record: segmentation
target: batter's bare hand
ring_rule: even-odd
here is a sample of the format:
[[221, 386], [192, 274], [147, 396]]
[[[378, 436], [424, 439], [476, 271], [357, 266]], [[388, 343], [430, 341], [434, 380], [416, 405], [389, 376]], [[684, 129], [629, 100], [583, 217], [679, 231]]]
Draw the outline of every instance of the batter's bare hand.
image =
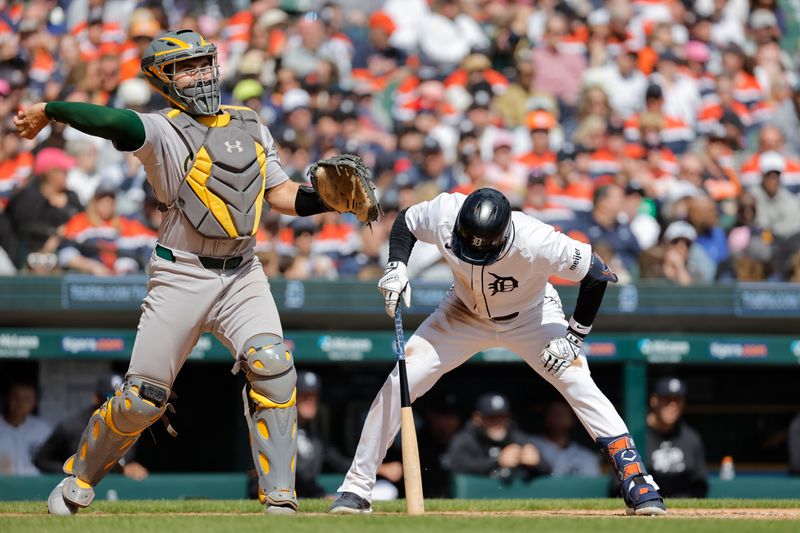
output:
[[393, 318], [398, 305], [400, 295], [403, 295], [403, 300], [407, 308], [410, 307], [411, 299], [411, 289], [406, 271], [406, 265], [399, 261], [391, 261], [386, 266], [383, 277], [379, 280], [378, 287], [384, 299], [386, 313]]
[[23, 105], [19, 110], [13, 120], [14, 123], [20, 136], [27, 139], [34, 139], [39, 132], [50, 122], [45, 112], [45, 103], [38, 103], [28, 106]]

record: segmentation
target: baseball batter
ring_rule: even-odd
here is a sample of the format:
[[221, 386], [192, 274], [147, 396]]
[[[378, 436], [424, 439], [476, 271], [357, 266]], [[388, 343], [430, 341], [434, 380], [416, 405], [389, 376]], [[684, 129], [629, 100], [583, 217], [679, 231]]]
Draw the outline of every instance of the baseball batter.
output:
[[[454, 273], [454, 285], [434, 313], [423, 322], [406, 344], [407, 377], [412, 401], [427, 392], [441, 376], [468, 360], [476, 352], [498, 346], [514, 352], [563, 395], [593, 439], [605, 452], [622, 483], [622, 492], [629, 514], [646, 515], [665, 514], [665, 504], [652, 477], [648, 475], [623, 420], [592, 379], [581, 347], [598, 312], [607, 283], [617, 277], [589, 247], [520, 212], [512, 212], [506, 198], [494, 189], [479, 189], [468, 196], [446, 193], [400, 212], [391, 231], [389, 263], [379, 284], [388, 314], [393, 317], [401, 296], [408, 307], [412, 293], [405, 269], [414, 243], [418, 240], [435, 245]], [[331, 507], [330, 513], [368, 512], [377, 469], [400, 427], [399, 375], [396, 366], [374, 401], [367, 416], [353, 462], [340, 488], [341, 496]], [[552, 274], [581, 283], [574, 316], [566, 322], [558, 294], [547, 281]]]
[[119, 390], [92, 415], [76, 453], [63, 466], [67, 476], [52, 492], [47, 502], [51, 514], [72, 514], [93, 502], [94, 488], [148, 427], [165, 415], [175, 378], [202, 332], [211, 332], [227, 346], [235, 358], [234, 372], [244, 368], [248, 382], [243, 393], [254, 461], [259, 477], [259, 497], [269, 513], [296, 513], [297, 502], [294, 490], [296, 443], [295, 373], [293, 356], [282, 339], [282, 328], [268, 282], [253, 250], [264, 199], [280, 213], [305, 216], [328, 210], [314, 189], [297, 185], [283, 172], [270, 131], [260, 123], [257, 113], [245, 107], [220, 106], [220, 86], [216, 47], [192, 30], [169, 31], [152, 40], [140, 64], [153, 89], [167, 99], [172, 106], [157, 113], [140, 113], [81, 103], [53, 102], [36, 104], [20, 110], [14, 121], [21, 136], [31, 139], [51, 120], [67, 123], [82, 131], [112, 140], [118, 149], [132, 152], [143, 163], [149, 181], [166, 213], [150, 263], [150, 276], [126, 380]]

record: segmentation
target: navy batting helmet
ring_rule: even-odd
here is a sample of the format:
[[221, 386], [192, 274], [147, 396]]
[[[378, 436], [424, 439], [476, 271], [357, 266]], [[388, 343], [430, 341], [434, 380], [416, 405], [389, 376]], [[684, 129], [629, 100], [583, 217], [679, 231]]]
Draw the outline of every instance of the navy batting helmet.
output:
[[497, 190], [486, 188], [481, 188], [469, 194], [460, 209], [456, 220], [452, 236], [451, 247], [455, 255], [460, 259], [468, 263], [476, 265], [488, 265], [497, 261], [508, 239], [511, 227], [511, 207], [505, 196]]

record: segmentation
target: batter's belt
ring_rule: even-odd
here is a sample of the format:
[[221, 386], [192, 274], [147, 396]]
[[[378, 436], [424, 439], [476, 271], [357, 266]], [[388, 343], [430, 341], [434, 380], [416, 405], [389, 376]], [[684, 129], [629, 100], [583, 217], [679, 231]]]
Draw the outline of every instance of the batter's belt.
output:
[[[237, 268], [244, 262], [244, 256], [225, 257], [227, 258], [204, 256], [197, 255], [196, 257], [201, 265], [208, 269], [229, 270]], [[159, 244], [155, 245], [155, 254], [163, 259], [173, 262], [178, 260], [175, 253], [171, 250]]]

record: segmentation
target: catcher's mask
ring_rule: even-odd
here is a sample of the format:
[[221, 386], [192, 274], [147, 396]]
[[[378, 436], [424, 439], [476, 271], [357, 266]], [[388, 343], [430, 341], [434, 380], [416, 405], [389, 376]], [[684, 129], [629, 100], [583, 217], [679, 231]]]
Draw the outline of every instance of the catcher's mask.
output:
[[476, 265], [488, 265], [494, 263], [500, 256], [508, 239], [511, 227], [511, 210], [509, 202], [503, 194], [496, 190], [487, 188], [481, 188], [469, 194], [460, 209], [455, 223], [451, 241], [451, 247], [454, 254], [460, 259], [468, 263]]
[[[155, 38], [148, 46], [141, 61], [141, 68], [151, 85], [174, 106], [192, 115], [212, 115], [218, 113], [220, 106], [220, 92], [219, 69], [217, 61], [217, 50], [215, 45], [206, 41], [199, 33], [188, 29], [168, 31]], [[174, 84], [179, 62], [199, 57], [209, 57], [212, 64], [197, 68], [195, 83], [181, 89]]]

